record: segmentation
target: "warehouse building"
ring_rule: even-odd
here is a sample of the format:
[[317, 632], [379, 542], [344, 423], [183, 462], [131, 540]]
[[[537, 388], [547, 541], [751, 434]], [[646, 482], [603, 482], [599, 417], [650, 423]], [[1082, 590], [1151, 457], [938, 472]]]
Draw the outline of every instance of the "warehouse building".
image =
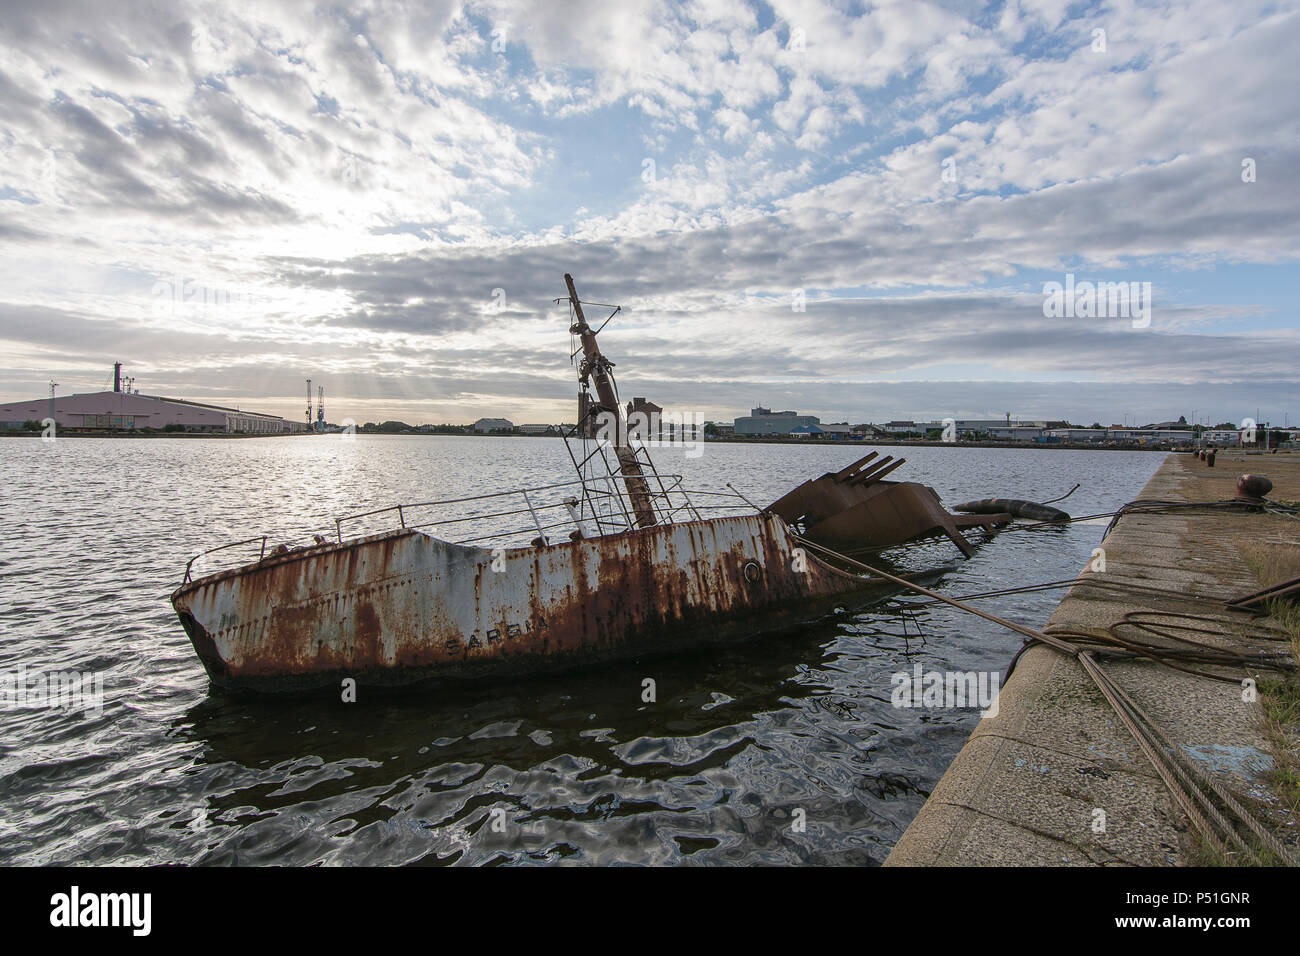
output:
[[1242, 429], [1203, 429], [1199, 434], [1199, 440], [1204, 443], [1211, 443], [1221, 446], [1239, 446], [1243, 444]]
[[1076, 444], [1083, 443], [1100, 443], [1109, 439], [1110, 433], [1108, 429], [1100, 428], [1070, 428], [1062, 428], [1048, 429], [1043, 432], [1044, 437], [1051, 440]]
[[1151, 428], [1113, 428], [1108, 430], [1108, 439], [1123, 442], [1143, 444], [1170, 444], [1191, 443], [1195, 437], [1193, 431], [1189, 428], [1175, 429]]
[[990, 427], [984, 427], [974, 428], [969, 431], [963, 431], [959, 423], [957, 430], [958, 436], [966, 437], [972, 435], [985, 434], [998, 441], [1036, 442], [1046, 434], [1045, 429], [1041, 425], [1009, 426], [1001, 424]]
[[287, 434], [307, 431], [305, 423], [290, 421], [278, 416], [208, 404], [141, 394], [124, 390], [105, 391], [31, 400], [0, 405], [0, 429], [18, 430], [31, 421], [40, 422], [51, 416], [51, 400], [56, 429], [68, 431], [117, 432], [150, 429], [161, 431], [171, 426], [173, 431], [257, 434]]
[[773, 412], [769, 409], [761, 407], [751, 409], [751, 415], [734, 418], [734, 434], [738, 436], [743, 435], [788, 435], [797, 428], [821, 425], [817, 416], [801, 415], [794, 411], [785, 411]]

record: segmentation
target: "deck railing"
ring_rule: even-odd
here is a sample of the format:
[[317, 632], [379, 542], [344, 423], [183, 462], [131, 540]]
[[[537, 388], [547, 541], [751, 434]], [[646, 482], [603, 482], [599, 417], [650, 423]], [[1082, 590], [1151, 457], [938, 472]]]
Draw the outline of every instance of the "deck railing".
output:
[[[368, 521], [367, 534], [399, 529], [428, 531], [434, 529], [453, 530], [470, 523], [478, 524], [467, 537], [445, 536], [452, 543], [469, 544], [529, 536], [534, 543], [552, 543], [552, 533], [566, 528], [573, 536], [594, 537], [625, 532], [637, 526], [619, 478], [607, 475], [462, 497], [397, 504], [335, 518], [335, 542], [344, 542], [344, 525], [388, 515], [395, 515], [396, 521]], [[645, 478], [654, 480], [651, 502], [658, 525], [711, 517], [734, 510], [753, 510], [737, 493], [685, 489], [681, 475], [659, 475], [650, 467]], [[195, 562], [216, 553], [252, 544], [259, 545], [258, 563], [267, 557], [267, 542], [274, 536], [268, 533], [211, 548], [189, 559], [182, 583], [190, 583]], [[474, 503], [500, 500], [504, 506], [495, 510], [475, 510], [471, 513], [455, 513]], [[730, 500], [696, 505], [695, 497]], [[323, 535], [313, 535], [316, 547], [330, 542]], [[290, 549], [283, 543], [271, 551], [271, 557]], [[556, 491], [566, 495], [558, 500], [544, 500]]]

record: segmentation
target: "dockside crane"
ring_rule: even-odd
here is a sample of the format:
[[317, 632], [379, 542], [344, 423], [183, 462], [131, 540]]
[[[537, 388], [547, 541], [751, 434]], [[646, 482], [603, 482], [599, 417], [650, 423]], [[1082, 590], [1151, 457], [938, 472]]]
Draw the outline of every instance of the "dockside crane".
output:
[[312, 428], [312, 399], [311, 380], [307, 378], [306, 382], [307, 394], [306, 423], [309, 430]]

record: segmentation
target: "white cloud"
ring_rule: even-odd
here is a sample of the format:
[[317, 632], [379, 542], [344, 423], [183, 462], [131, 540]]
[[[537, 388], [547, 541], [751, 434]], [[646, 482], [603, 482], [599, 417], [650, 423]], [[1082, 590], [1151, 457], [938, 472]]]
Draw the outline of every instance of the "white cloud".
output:
[[[479, 388], [533, 402], [568, 375], [540, 310], [561, 271], [585, 269], [614, 297], [654, 317], [656, 335], [626, 340], [629, 359], [660, 382], [735, 381], [728, 401], [765, 382], [928, 372], [940, 342], [984, 363], [993, 375], [1133, 379], [1131, 336], [1114, 331], [1047, 328], [1002, 314], [1024, 289], [980, 292], [981, 337], [971, 338], [948, 297], [1039, 270], [1145, 270], [1167, 289], [1180, 268], [1294, 262], [1300, 254], [1300, 117], [1281, 93], [1300, 86], [1300, 16], [1291, 5], [1110, 3], [1075, 15], [1068, 3], [1009, 3], [995, 19], [974, 6], [884, 2], [865, 10], [814, 0], [778, 0], [768, 11], [738, 1], [542, 3], [366, 2], [349, 11], [316, 5], [193, 4], [124, 8], [56, 0], [10, 3], [0, 30], [0, 241], [9, 391], [66, 362], [93, 366], [92, 334], [77, 349], [34, 338], [20, 310], [53, 310], [75, 323], [120, 323], [142, 363], [172, 375], [171, 349], [206, 343], [196, 376], [228, 385], [257, 361], [287, 367], [313, 362], [405, 380], [450, 350], [437, 391], [470, 397]], [[1286, 379], [1281, 356], [1294, 339], [1263, 327], [1269, 311], [1226, 299], [1220, 310], [1164, 309], [1154, 325], [1169, 383], [1217, 377]], [[265, 313], [159, 320], [149, 292], [159, 277], [175, 275], [258, 297]], [[794, 288], [813, 290], [815, 324], [761, 304]], [[732, 345], [702, 356], [663, 343], [693, 340], [701, 322]], [[492, 287], [507, 287], [519, 309], [483, 324], [482, 301]], [[862, 289], [905, 291], [890, 309], [859, 298]], [[637, 178], [648, 148], [658, 168], [652, 183]], [[1107, 30], [1106, 52], [1090, 49], [1091, 30]], [[1258, 181], [1242, 183], [1241, 161], [1256, 161]], [[1242, 322], [1224, 356], [1223, 322]]]

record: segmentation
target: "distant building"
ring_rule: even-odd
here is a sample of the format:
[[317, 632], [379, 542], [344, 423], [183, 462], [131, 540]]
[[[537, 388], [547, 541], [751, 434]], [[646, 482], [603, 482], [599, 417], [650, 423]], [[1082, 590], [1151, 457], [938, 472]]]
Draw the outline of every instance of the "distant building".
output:
[[820, 423], [818, 427], [827, 437], [842, 438], [849, 438], [853, 437], [853, 430], [847, 422], [839, 423]]
[[[993, 439], [1004, 441], [1034, 442], [1048, 434], [1042, 427], [1030, 426], [1007, 426], [1000, 423], [996, 426], [969, 431], [964, 434], [986, 434]], [[963, 432], [959, 425], [958, 430], [960, 436]]]
[[890, 435], [917, 433], [923, 434], [931, 427], [943, 427], [937, 423], [919, 423], [909, 420], [891, 420], [878, 427], [880, 430]]
[[1099, 443], [1105, 441], [1108, 435], [1108, 429], [1078, 428], [1053, 428], [1044, 431], [1044, 437], [1062, 442], [1075, 443]]
[[665, 439], [662, 417], [664, 408], [642, 397], [634, 397], [626, 406], [628, 427], [631, 437], [642, 440], [661, 440]]
[[[284, 434], [308, 431], [307, 423], [288, 420], [278, 416], [185, 400], [146, 395], [135, 392], [106, 390], [99, 392], [74, 394], [55, 398], [53, 417], [58, 430], [105, 432], [150, 429], [162, 431], [172, 425], [172, 429], [196, 432], [259, 434]], [[50, 399], [40, 398], [34, 400], [0, 405], [0, 428], [20, 429], [25, 421], [40, 421], [50, 416]]]
[[513, 431], [515, 427], [511, 421], [501, 418], [481, 418], [474, 423], [472, 427], [472, 431], [478, 434], [484, 434], [505, 432], [509, 432]]
[[734, 435], [767, 435], [790, 434], [793, 429], [805, 426], [817, 426], [821, 422], [816, 416], [800, 415], [794, 411], [773, 412], [769, 409], [761, 407], [752, 408], [750, 415], [734, 419]]
[[522, 424], [518, 426], [518, 431], [523, 434], [544, 434], [553, 433], [557, 430], [555, 426], [546, 424]]
[[1118, 441], [1141, 444], [1170, 444], [1191, 443], [1194, 438], [1194, 433], [1190, 428], [1182, 429], [1167, 429], [1127, 428], [1109, 429], [1107, 440]]
[[[1045, 420], [1013, 420], [1008, 415], [1005, 419], [983, 420], [955, 420], [955, 427], [958, 435], [970, 435], [986, 433], [996, 438], [1008, 438], [1013, 432], [1021, 434], [1021, 439], [1026, 437], [1038, 437], [1050, 424]], [[1028, 432], [1020, 432], [1025, 429], [1033, 430], [1034, 434], [1030, 436]], [[941, 422], [933, 427], [943, 427]]]
[[1200, 432], [1200, 441], [1207, 443], [1213, 443], [1217, 445], [1240, 445], [1242, 436], [1239, 429], [1205, 429]]
[[873, 424], [868, 423], [853, 425], [852, 432], [854, 435], [866, 438], [878, 437], [887, 434], [884, 429]]
[[815, 437], [819, 437], [825, 434], [823, 430], [814, 424], [806, 424], [797, 426], [788, 433], [791, 437], [802, 438]]

